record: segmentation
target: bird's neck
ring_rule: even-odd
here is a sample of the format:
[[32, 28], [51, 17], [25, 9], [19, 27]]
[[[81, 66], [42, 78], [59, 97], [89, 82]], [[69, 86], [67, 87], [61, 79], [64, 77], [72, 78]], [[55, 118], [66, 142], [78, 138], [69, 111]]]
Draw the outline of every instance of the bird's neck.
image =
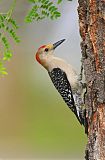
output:
[[62, 67], [66, 64], [65, 61], [60, 58], [57, 57], [53, 55], [47, 57], [45, 57], [47, 58], [43, 60], [43, 64], [42, 64], [44, 68], [46, 68], [48, 72], [50, 72], [54, 69], [52, 68], [61, 68], [62, 70]]
[[49, 71], [50, 67], [51, 64], [52, 66], [52, 62], [54, 58], [54, 55], [47, 55], [43, 57], [41, 57], [41, 61], [40, 62], [43, 67], [48, 71]]

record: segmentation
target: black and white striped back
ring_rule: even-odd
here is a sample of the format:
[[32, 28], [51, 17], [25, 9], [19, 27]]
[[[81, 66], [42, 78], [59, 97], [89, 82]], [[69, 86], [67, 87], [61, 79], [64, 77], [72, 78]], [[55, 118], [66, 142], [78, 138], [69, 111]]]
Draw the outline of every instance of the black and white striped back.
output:
[[78, 114], [77, 115], [77, 111], [74, 100], [71, 87], [66, 75], [66, 73], [59, 68], [55, 68], [50, 72], [48, 72], [51, 79], [55, 87], [58, 91], [68, 106], [72, 111], [73, 112], [74, 112], [76, 116], [80, 123], [82, 123]]

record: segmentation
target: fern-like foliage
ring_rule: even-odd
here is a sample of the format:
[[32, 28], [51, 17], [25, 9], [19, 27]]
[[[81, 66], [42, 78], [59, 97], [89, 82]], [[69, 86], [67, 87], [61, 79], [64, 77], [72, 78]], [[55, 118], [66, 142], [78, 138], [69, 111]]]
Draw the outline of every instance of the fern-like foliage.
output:
[[14, 7], [16, 0], [14, 0], [14, 2], [12, 6], [8, 12], [6, 13], [0, 13], [0, 75], [2, 75], [7, 74], [6, 69], [4, 66], [5, 61], [10, 60], [10, 59], [12, 56], [12, 52], [11, 45], [9, 41], [10, 37], [11, 38], [17, 43], [21, 41], [20, 40], [16, 33], [16, 31], [18, 28], [18, 27], [17, 23], [15, 19], [13, 19], [12, 15]]
[[[16, 0], [13, 0], [13, 4], [12, 5], [7, 13], [0, 13], [0, 75], [4, 75], [7, 74], [6, 69], [4, 66], [5, 65], [5, 61], [10, 60], [12, 56], [13, 51], [12, 51], [10, 42], [9, 41], [11, 37], [16, 43], [19, 43], [20, 41], [19, 37], [17, 36], [16, 32], [18, 28], [17, 22], [16, 21], [12, 16], [13, 11], [15, 6]], [[30, 23], [34, 21], [35, 19], [36, 21], [41, 20], [47, 18], [49, 18], [53, 20], [58, 18], [62, 15], [61, 14], [58, 10], [57, 5], [58, 5], [64, 0], [56, 0], [56, 6], [53, 1], [54, 0], [27, 0], [33, 4], [32, 9], [30, 10], [25, 18], [25, 22]], [[73, 0], [69, 0], [67, 1], [71, 1]], [[2, 0], [0, 0], [1, 3]]]
[[[56, 1], [57, 5], [55, 5], [53, 1], [54, 0], [27, 0], [33, 4], [33, 6], [29, 12], [28, 13], [26, 17], [25, 18], [25, 22], [30, 23], [34, 21], [35, 19], [36, 21], [41, 20], [47, 18], [49, 18], [53, 20], [58, 18], [62, 15], [61, 14], [58, 10], [57, 6], [58, 5], [64, 0], [58, 0]], [[71, 1], [73, 0], [69, 0], [67, 1]]]
[[[31, 10], [30, 10], [28, 14], [25, 18], [25, 22], [31, 23], [33, 20], [38, 20], [36, 21], [44, 19], [49, 17], [49, 18], [53, 20], [54, 19], [56, 19], [61, 16], [61, 14], [58, 10], [58, 9], [52, 1], [48, 0], [27, 0], [33, 4], [33, 6]], [[62, 2], [62, 0], [58, 0], [57, 3], [58, 4]]]

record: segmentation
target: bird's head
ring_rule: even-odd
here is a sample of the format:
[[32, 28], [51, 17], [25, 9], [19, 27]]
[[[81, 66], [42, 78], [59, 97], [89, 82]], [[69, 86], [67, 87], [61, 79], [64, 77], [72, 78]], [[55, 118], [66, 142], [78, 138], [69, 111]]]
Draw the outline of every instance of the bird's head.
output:
[[45, 67], [47, 62], [53, 55], [54, 50], [62, 43], [66, 40], [64, 39], [61, 40], [53, 44], [44, 45], [39, 48], [36, 54], [36, 59], [39, 63]]

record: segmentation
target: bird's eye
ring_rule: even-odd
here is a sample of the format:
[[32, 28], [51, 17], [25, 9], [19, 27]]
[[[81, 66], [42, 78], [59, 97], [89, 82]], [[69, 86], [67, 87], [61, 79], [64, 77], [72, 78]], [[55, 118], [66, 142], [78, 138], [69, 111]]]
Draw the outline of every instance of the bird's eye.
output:
[[45, 52], [48, 52], [48, 48], [45, 48]]

